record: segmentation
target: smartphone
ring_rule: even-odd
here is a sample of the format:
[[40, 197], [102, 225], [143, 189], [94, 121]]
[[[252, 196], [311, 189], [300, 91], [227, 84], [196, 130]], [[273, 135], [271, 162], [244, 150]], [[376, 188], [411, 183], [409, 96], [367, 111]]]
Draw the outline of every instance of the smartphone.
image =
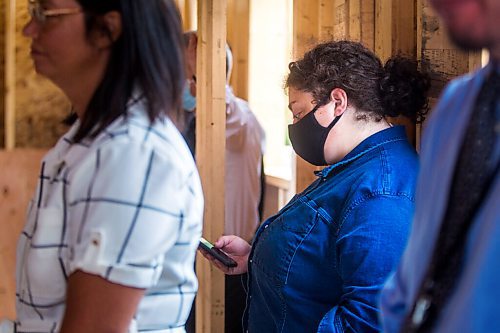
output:
[[214, 245], [202, 237], [200, 240], [199, 247], [205, 250], [211, 255], [227, 267], [235, 267], [237, 266], [237, 262], [235, 261], [224, 253], [224, 252], [219, 249], [215, 248]]

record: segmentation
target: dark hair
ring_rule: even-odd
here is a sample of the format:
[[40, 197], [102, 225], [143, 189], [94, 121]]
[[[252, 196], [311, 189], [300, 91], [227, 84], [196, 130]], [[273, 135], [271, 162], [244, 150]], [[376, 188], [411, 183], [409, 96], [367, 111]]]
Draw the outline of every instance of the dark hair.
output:
[[[225, 52], [226, 58], [225, 56], [226, 62], [225, 60], [226, 70], [226, 81], [229, 82], [233, 66], [233, 61], [234, 63], [232, 49], [229, 44], [230, 43], [226, 42]], [[193, 35], [197, 36], [197, 31], [187, 31], [189, 32], [184, 32], [183, 36], [184, 40], [184, 46], [187, 48], [189, 44], [190, 38]]]
[[292, 87], [299, 90], [309, 92], [320, 105], [328, 103], [331, 91], [336, 88], [341, 88], [346, 92], [350, 104], [358, 110], [358, 118], [365, 119], [370, 116], [379, 122], [385, 116], [394, 117], [402, 115], [416, 121], [422, 121], [427, 111], [427, 92], [430, 86], [430, 81], [427, 75], [419, 72], [417, 62], [400, 56], [393, 57], [383, 66], [378, 57], [371, 51], [358, 42], [348, 41], [330, 41], [318, 45], [306, 53], [303, 58], [289, 64], [290, 72], [285, 83], [285, 87]]
[[73, 140], [77, 142], [87, 136], [94, 137], [120, 116], [126, 113], [127, 104], [137, 88], [145, 99], [149, 118], [152, 123], [163, 113], [175, 121], [181, 106], [181, 94], [184, 83], [184, 55], [183, 50], [181, 20], [177, 7], [172, 0], [150, 0], [146, 1], [128, 0], [78, 0], [85, 14], [87, 34], [89, 38], [93, 32], [100, 31], [111, 35], [102, 19], [103, 15], [111, 11], [117, 11], [121, 14], [122, 32], [118, 39], [112, 43], [110, 57], [103, 77], [92, 97], [82, 118], [80, 127]]

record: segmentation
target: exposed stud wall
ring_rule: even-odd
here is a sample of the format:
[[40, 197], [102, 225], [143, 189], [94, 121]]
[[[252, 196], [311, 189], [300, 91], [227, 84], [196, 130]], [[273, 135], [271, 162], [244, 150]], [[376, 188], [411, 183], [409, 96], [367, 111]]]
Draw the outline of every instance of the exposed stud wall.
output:
[[427, 70], [431, 73], [433, 82], [431, 96], [435, 98], [439, 97], [440, 92], [449, 80], [457, 76], [475, 69], [479, 67], [481, 63], [481, 54], [461, 51], [449, 40], [441, 22], [427, 1], [420, 1], [420, 9], [421, 19], [419, 20], [421, 35], [419, 42], [419, 58], [421, 59], [423, 68]]
[[0, 151], [0, 164], [2, 172], [0, 174], [0, 318], [6, 317], [11, 319], [15, 319], [15, 264], [16, 246], [18, 238], [24, 224], [24, 218], [28, 203], [35, 189], [40, 162], [45, 150], [29, 150], [17, 149], [10, 151]]
[[[295, 0], [293, 4], [293, 59], [299, 59], [309, 49], [317, 43], [320, 35], [320, 31], [319, 27], [324, 27], [323, 37], [329, 36], [334, 33], [335, 28], [328, 24], [334, 16], [333, 10], [335, 2], [332, 0]], [[310, 184], [314, 178], [313, 171], [318, 169], [298, 156], [296, 156], [296, 173], [295, 177], [296, 185], [296, 192], [298, 193], [305, 189]]]
[[[225, 152], [225, 62], [226, 24], [226, 0], [198, 0], [198, 22], [197, 81], [196, 161], [201, 177], [205, 201], [203, 236], [209, 240], [214, 240], [224, 233], [224, 203], [225, 189], [224, 184]], [[200, 282], [198, 294], [196, 300], [196, 329], [198, 333], [224, 331], [224, 274], [203, 258], [199, 257], [196, 263], [198, 277]]]
[[249, 39], [242, 36], [249, 36], [250, 4], [250, 0], [228, 0], [227, 5], [227, 41], [232, 50], [233, 56], [233, 66], [231, 78], [231, 85], [234, 89], [234, 93], [239, 97], [248, 100], [248, 82], [249, 50]]
[[29, 54], [31, 40], [22, 36], [22, 28], [28, 22], [27, 5], [27, 1], [18, 0], [16, 3], [16, 16], [15, 75], [15, 147], [47, 148], [53, 146], [57, 140], [68, 128], [60, 123], [70, 111], [70, 107], [69, 103], [60, 90], [46, 79], [41, 77], [34, 72], [33, 64]]
[[6, 5], [6, 0], [0, 0], [0, 149], [5, 147], [5, 33], [6, 11], [5, 13]]
[[[458, 49], [449, 39], [441, 21], [431, 7], [427, 0], [418, 0], [416, 9], [417, 25], [416, 29], [417, 35], [417, 58], [421, 63], [422, 68], [426, 71], [431, 74], [432, 84], [430, 94], [430, 105], [433, 106], [439, 97], [446, 84], [452, 79], [458, 76], [474, 70], [480, 67], [482, 63], [481, 53], [471, 52], [465, 52]], [[422, 126], [418, 124], [416, 132], [416, 144], [419, 150], [422, 130], [425, 126], [425, 122]]]

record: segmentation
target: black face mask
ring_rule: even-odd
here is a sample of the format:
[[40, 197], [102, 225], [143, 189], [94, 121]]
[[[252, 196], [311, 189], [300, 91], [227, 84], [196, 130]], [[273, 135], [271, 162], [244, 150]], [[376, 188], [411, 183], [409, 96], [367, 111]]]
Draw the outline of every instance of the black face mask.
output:
[[310, 112], [296, 123], [288, 125], [289, 136], [292, 146], [296, 153], [302, 158], [313, 165], [320, 166], [327, 165], [324, 154], [324, 148], [327, 137], [332, 127], [337, 123], [341, 116], [341, 115], [334, 118], [328, 127], [324, 127], [319, 124], [314, 115], [321, 105], [317, 104]]

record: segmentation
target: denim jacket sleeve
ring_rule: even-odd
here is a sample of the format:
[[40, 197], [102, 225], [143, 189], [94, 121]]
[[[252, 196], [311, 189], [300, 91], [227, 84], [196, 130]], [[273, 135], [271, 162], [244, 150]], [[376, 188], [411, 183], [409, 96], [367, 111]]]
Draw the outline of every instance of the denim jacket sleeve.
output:
[[318, 327], [318, 332], [377, 332], [381, 330], [378, 320], [379, 311], [378, 307], [379, 295], [385, 281], [398, 262], [406, 244], [410, 224], [414, 208], [413, 199], [403, 195], [375, 194], [357, 201], [346, 211], [340, 225], [336, 245], [335, 264], [343, 282], [341, 302], [325, 314]]

